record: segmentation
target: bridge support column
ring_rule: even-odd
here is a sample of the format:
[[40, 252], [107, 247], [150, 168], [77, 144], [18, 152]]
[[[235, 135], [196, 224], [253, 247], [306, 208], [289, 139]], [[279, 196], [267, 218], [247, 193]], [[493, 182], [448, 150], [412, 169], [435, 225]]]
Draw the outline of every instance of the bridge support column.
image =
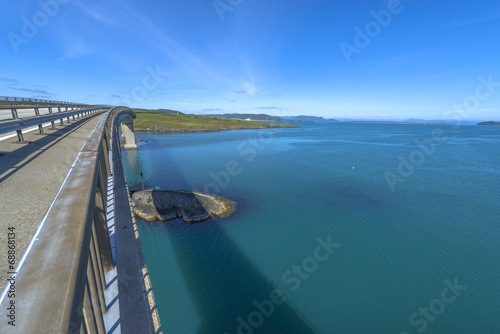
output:
[[122, 136], [125, 140], [125, 143], [124, 148], [127, 149], [136, 149], [137, 147], [135, 140], [135, 135], [133, 129], [133, 123], [131, 122], [127, 122], [125, 119], [122, 124]]

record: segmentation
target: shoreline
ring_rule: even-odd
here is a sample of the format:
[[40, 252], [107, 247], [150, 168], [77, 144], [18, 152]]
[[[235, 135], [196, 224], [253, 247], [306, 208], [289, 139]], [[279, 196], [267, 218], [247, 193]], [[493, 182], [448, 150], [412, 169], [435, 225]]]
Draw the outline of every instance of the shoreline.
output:
[[164, 114], [152, 111], [146, 111], [133, 109], [137, 117], [134, 121], [134, 127], [136, 131], [179, 133], [217, 132], [230, 130], [253, 129], [286, 128], [295, 128], [301, 126], [282, 123], [274, 123], [254, 122], [241, 120], [227, 119], [220, 119], [194, 115], [180, 115]]
[[135, 128], [134, 131], [137, 132], [146, 132], [167, 133], [175, 134], [184, 133], [192, 133], [215, 132], [219, 132], [235, 130], [261, 129], [275, 129], [296, 128], [300, 128], [301, 126], [290, 125], [285, 127], [276, 126], [262, 127], [245, 127], [237, 128], [215, 129], [176, 129], [160, 127], [150, 128]]

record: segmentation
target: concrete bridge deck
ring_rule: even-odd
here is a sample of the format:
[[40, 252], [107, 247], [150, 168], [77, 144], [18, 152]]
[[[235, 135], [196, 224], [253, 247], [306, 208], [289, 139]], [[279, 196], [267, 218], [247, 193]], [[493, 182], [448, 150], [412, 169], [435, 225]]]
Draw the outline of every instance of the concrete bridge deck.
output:
[[[14, 301], [19, 309], [27, 312], [14, 328], [0, 322], [0, 332], [7, 328], [14, 333], [50, 328], [59, 333], [162, 333], [148, 272], [143, 256], [136, 224], [131, 211], [118, 142], [118, 125], [122, 125], [122, 135], [126, 140], [125, 148], [136, 148], [133, 133], [133, 113], [125, 107], [116, 107], [99, 113], [68, 121], [40, 135], [37, 131], [24, 132], [24, 143], [16, 143], [17, 135], [0, 137], [0, 230], [5, 232], [0, 234], [0, 285], [3, 289], [8, 282], [13, 289], [12, 280], [7, 280], [9, 274], [15, 274], [16, 295], [10, 302], [5, 298], [8, 288], [4, 289], [0, 301], [3, 310]], [[9, 245], [8, 228], [15, 228], [16, 256], [16, 273], [8, 264]], [[54, 270], [59, 265], [63, 273]]]
[[37, 131], [27, 132], [23, 135], [27, 143], [23, 144], [13, 143], [17, 140], [16, 136], [8, 138], [0, 139], [0, 232], [0, 260], [0, 290], [5, 286], [8, 271], [7, 266], [7, 227], [15, 227], [17, 245], [16, 252], [17, 258], [21, 257], [36, 229], [49, 207], [80, 150], [104, 114], [102, 113], [78, 119], [69, 123], [65, 121], [63, 126], [57, 124], [57, 130], [46, 129], [46, 135], [40, 135]]

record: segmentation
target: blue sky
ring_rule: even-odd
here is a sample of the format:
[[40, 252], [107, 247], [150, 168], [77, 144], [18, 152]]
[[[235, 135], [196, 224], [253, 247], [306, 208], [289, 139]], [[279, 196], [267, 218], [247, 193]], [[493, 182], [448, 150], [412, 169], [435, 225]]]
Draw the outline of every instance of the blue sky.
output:
[[0, 95], [44, 98], [69, 101], [126, 105], [131, 107], [169, 108], [191, 113], [212, 113], [235, 112], [266, 113], [276, 116], [305, 114], [336, 118], [409, 118], [442, 119], [450, 115], [448, 110], [463, 108], [461, 114], [471, 119], [500, 120], [500, 2], [496, 0], [461, 1], [441, 0], [330, 1], [316, 0], [224, 0], [144, 1], [124, 0], [88, 1], [72, 0], [12, 1], [0, 0], [2, 11], [0, 52]]

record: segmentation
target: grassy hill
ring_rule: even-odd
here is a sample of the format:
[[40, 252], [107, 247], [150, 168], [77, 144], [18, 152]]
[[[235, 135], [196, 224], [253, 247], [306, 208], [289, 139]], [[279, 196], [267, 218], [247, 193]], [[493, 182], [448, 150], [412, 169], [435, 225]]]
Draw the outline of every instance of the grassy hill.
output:
[[152, 110], [134, 109], [137, 118], [134, 122], [134, 129], [140, 131], [173, 132], [207, 132], [222, 131], [240, 129], [253, 129], [276, 128], [280, 128], [299, 127], [294, 125], [246, 121], [240, 120], [213, 118], [193, 115], [169, 114], [157, 112]]
[[298, 115], [300, 116], [288, 116], [282, 117], [288, 120], [300, 121], [305, 122], [338, 122], [338, 120], [334, 119], [326, 119], [322, 117], [314, 116], [302, 115]]
[[168, 109], [158, 109], [154, 110], [142, 109], [135, 109], [133, 110], [142, 111], [147, 111], [156, 112], [162, 114], [179, 115], [185, 115], [183, 114], [185, 113], [174, 110]]
[[231, 113], [227, 113], [225, 114], [207, 114], [203, 116], [208, 117], [222, 118], [233, 119], [239, 119], [244, 120], [249, 119], [253, 121], [286, 121], [283, 119], [278, 117], [272, 116], [265, 114], [249, 114]]

